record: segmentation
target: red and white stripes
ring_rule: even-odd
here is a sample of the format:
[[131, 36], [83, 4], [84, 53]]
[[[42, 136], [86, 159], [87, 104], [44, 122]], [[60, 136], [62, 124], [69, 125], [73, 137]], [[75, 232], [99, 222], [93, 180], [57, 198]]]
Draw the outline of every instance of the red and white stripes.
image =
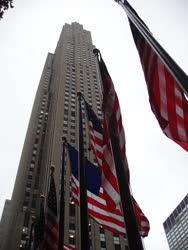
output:
[[135, 43], [138, 50], [147, 85], [149, 94], [150, 102], [152, 110], [156, 117], [159, 123], [161, 128], [166, 135], [168, 137], [173, 140], [181, 146], [188, 151], [188, 103], [183, 92], [172, 75], [161, 60], [138, 30], [129, 19], [130, 23], [132, 32]]
[[[105, 197], [103, 188], [101, 188], [100, 191], [99, 195], [96, 195], [88, 191], [87, 190], [88, 212], [89, 216], [92, 218], [104, 228], [110, 231], [118, 234], [125, 235], [125, 228], [124, 219], [121, 212], [119, 205], [117, 205], [115, 209], [112, 211], [110, 211], [108, 206], [107, 205]], [[135, 210], [139, 227], [140, 229], [140, 233], [144, 236], [148, 235], [149, 227], [149, 223], [148, 221], [136, 203], [135, 204]], [[72, 175], [71, 180], [72, 178], [72, 194], [73, 200], [78, 206], [79, 204], [79, 183], [77, 179]]]

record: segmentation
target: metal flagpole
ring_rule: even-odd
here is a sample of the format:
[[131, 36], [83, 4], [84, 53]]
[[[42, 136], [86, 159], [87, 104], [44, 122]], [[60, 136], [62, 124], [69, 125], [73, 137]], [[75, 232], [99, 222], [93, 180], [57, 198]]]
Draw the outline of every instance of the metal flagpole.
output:
[[32, 249], [31, 248], [31, 244], [33, 240], [33, 234], [34, 226], [36, 222], [36, 218], [34, 216], [30, 217], [32, 218], [32, 221], [30, 231], [29, 239], [28, 246], [28, 250]]
[[79, 112], [79, 175], [80, 195], [80, 215], [81, 235], [81, 250], [88, 250], [90, 249], [89, 236], [88, 219], [88, 215], [87, 196], [86, 180], [85, 171], [85, 161], [84, 152], [83, 133], [83, 128], [82, 115], [81, 98], [81, 94], [82, 93], [78, 92]]
[[142, 35], [147, 41], [148, 43], [159, 57], [170, 72], [177, 82], [180, 87], [185, 93], [188, 97], [188, 77], [186, 74], [176, 63], [170, 56], [157, 41], [153, 36], [147, 27], [129, 3], [125, 0], [114, 0], [119, 3], [125, 11], [128, 17], [131, 21], [136, 27]]
[[[116, 135], [116, 131], [113, 130], [115, 129], [112, 125], [109, 130], [111, 142], [113, 155], [115, 166], [120, 195], [122, 207], [122, 211], [123, 213], [126, 231], [128, 241], [129, 249], [132, 250], [142, 250], [144, 249], [142, 243], [141, 237], [139, 232], [137, 223], [134, 211], [130, 189], [128, 182], [128, 178], [125, 173], [125, 169], [120, 151], [119, 142], [118, 138], [114, 135]], [[99, 68], [101, 68], [101, 63], [99, 59], [100, 51], [97, 49], [92, 50], [97, 57], [97, 59], [99, 64]]]
[[59, 225], [59, 229], [58, 246], [58, 250], [62, 250], [64, 243], [64, 203], [65, 205], [64, 198], [64, 178], [65, 160], [65, 147], [67, 142], [65, 137], [62, 137], [62, 160], [61, 177], [61, 186], [60, 203], [60, 208]]
[[122, 207], [124, 218], [126, 230], [129, 247], [130, 250], [142, 250], [144, 249], [142, 243], [141, 237], [139, 231], [134, 211], [130, 189], [128, 182], [128, 178], [126, 177], [125, 172], [124, 166], [122, 161], [120, 153], [119, 142], [117, 138], [114, 135], [113, 130], [112, 133], [111, 138], [111, 142], [116, 170], [116, 172], [118, 181]]

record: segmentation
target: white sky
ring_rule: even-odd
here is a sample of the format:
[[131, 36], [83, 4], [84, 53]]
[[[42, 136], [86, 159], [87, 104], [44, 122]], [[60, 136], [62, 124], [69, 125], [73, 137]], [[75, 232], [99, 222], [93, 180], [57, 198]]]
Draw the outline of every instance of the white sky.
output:
[[[0, 113], [1, 117], [0, 130], [1, 173], [0, 178], [0, 214], [3, 208], [5, 199], [11, 197], [13, 187], [28, 123], [35, 95], [46, 57], [48, 52], [54, 52], [64, 22], [70, 23], [76, 21], [84, 25], [84, 28], [92, 32], [93, 42], [101, 51], [115, 85], [120, 102], [127, 142], [127, 155], [129, 162], [133, 194], [150, 221], [151, 229], [149, 236], [144, 240], [146, 249], [153, 250], [164, 250], [168, 248], [162, 224], [167, 217], [184, 197], [188, 190], [187, 178], [188, 174], [187, 160], [188, 154], [182, 149], [163, 135], [155, 118], [150, 109], [146, 87], [136, 49], [130, 31], [124, 10], [112, 0], [52, 0], [15, 0], [15, 8], [6, 12], [3, 19], [0, 23], [0, 69], [1, 83], [0, 102]], [[182, 68], [188, 73], [188, 55], [187, 51], [188, 37], [187, 25], [188, 21], [187, 10], [188, 4], [187, 0], [130, 0], [130, 4], [135, 8], [157, 39]]]

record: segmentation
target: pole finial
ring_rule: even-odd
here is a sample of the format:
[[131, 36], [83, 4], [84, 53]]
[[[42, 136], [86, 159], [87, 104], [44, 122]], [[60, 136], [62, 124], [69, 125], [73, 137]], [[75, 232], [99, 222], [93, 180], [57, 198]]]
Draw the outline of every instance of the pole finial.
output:
[[55, 170], [55, 166], [53, 165], [51, 165], [50, 170], [51, 170], [51, 174], [53, 174]]
[[96, 47], [94, 50], [93, 48], [93, 52], [95, 55], [96, 56], [100, 55], [100, 49], [99, 51]]
[[80, 91], [78, 91], [77, 94], [78, 97], [82, 97], [80, 96], [82, 95]]
[[44, 201], [44, 197], [45, 198], [44, 194], [41, 194], [40, 197], [41, 201]]
[[35, 216], [31, 216], [32, 223], [33, 222], [35, 222], [36, 218]]
[[65, 143], [67, 142], [67, 140], [65, 136], [62, 137], [62, 142]]

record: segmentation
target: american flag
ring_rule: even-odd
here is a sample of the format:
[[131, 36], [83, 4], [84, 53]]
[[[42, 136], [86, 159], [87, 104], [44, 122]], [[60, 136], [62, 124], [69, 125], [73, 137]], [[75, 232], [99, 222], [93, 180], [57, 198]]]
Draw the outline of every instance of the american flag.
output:
[[107, 202], [112, 208], [116, 206], [116, 204], [120, 202], [119, 188], [118, 185], [114, 161], [111, 144], [111, 137], [112, 133], [118, 140], [120, 150], [121, 158], [123, 162], [126, 175], [128, 182], [129, 180], [129, 172], [127, 160], [125, 152], [125, 138], [120, 108], [118, 98], [114, 88], [114, 86], [105, 64], [101, 56], [99, 63], [99, 66], [102, 80], [103, 96], [102, 108], [103, 114], [103, 146], [102, 168], [103, 178], [103, 186], [104, 190], [107, 195]]
[[44, 249], [47, 250], [57, 250], [58, 244], [58, 228], [57, 209], [57, 201], [56, 192], [53, 169], [51, 169], [50, 182], [49, 192], [47, 198], [46, 217], [45, 229], [44, 240]]
[[88, 118], [89, 124], [90, 138], [91, 146], [92, 148], [100, 168], [102, 172], [102, 185], [104, 189], [104, 195], [106, 199], [107, 204], [112, 211], [116, 206], [116, 205], [120, 200], [119, 192], [116, 179], [116, 174], [114, 166], [110, 142], [109, 140], [108, 147], [108, 158], [104, 158], [107, 156], [103, 153], [106, 152], [106, 145], [104, 145], [104, 140], [103, 129], [101, 123], [89, 104], [84, 100], [85, 101], [86, 113]]
[[[96, 115], [89, 104], [85, 101], [86, 109], [89, 122], [90, 134], [91, 134], [90, 138], [92, 147], [96, 155], [96, 159], [101, 157], [101, 161], [97, 161], [101, 163], [100, 167], [101, 167], [102, 170], [102, 160], [103, 154], [102, 156], [103, 151], [101, 150], [98, 155], [99, 150], [95, 150], [102, 147], [98, 147], [98, 143], [100, 146], [103, 142], [102, 130], [101, 127], [100, 122]], [[116, 227], [116, 225], [108, 226], [104, 226], [108, 229], [113, 232], [122, 233], [122, 231], [125, 232], [124, 225], [125, 227], [124, 222], [121, 211], [119, 205], [117, 205], [115, 209], [112, 210], [108, 203], [108, 198], [103, 188], [101, 188], [100, 191], [99, 197], [91, 195], [88, 191], [88, 193], [90, 197], [94, 197], [92, 201], [96, 204], [100, 204], [95, 201], [97, 201], [103, 199], [103, 204], [105, 204], [104, 210], [103, 212], [107, 214], [108, 218], [107, 221], [109, 221], [109, 217], [114, 216], [114, 214], [121, 217], [119, 221], [116, 223], [121, 223], [122, 228], [118, 231], [115, 227]], [[146, 236], [149, 230], [149, 223], [147, 219], [141, 210], [136, 202], [132, 196], [132, 198], [133, 204], [136, 217], [140, 231], [141, 235]], [[98, 216], [96, 220], [101, 224], [103, 225], [107, 222], [105, 220], [100, 222], [100, 218], [99, 220]], [[93, 214], [92, 211], [91, 214]]]
[[88, 118], [90, 137], [90, 140], [91, 146], [97, 160], [99, 166], [102, 171], [103, 148], [103, 133], [102, 126], [100, 121], [89, 104], [87, 103], [85, 99], [84, 100], [85, 105], [86, 109], [86, 113]]
[[43, 249], [44, 237], [45, 220], [44, 209], [44, 200], [41, 196], [40, 209], [40, 213], [39, 217], [34, 225], [33, 230], [34, 230], [33, 237], [33, 248], [31, 249], [36, 250], [41, 250]]
[[[109, 230], [111, 232], [123, 235], [125, 235], [125, 229], [124, 218], [121, 212], [120, 206], [118, 204], [116, 207], [112, 212], [107, 205], [105, 196], [104, 195], [104, 191], [102, 187], [101, 186], [99, 195], [96, 195], [88, 191], [87, 192], [88, 212], [89, 216], [95, 220], [98, 223], [105, 229]], [[139, 223], [140, 234], [143, 236], [147, 236], [149, 231], [149, 222], [136, 203], [134, 203], [137, 215], [137, 219]], [[77, 179], [72, 174], [71, 178], [72, 188], [72, 197], [75, 204], [79, 205], [79, 183]]]
[[[129, 18], [129, 21], [134, 40], [138, 51], [148, 89], [149, 97], [151, 108], [157, 119], [162, 130], [166, 136], [174, 141], [186, 150], [188, 151], [188, 103], [185, 97], [184, 93], [180, 88], [172, 75], [156, 53], [132, 22]], [[137, 17], [141, 20], [138, 16]]]

